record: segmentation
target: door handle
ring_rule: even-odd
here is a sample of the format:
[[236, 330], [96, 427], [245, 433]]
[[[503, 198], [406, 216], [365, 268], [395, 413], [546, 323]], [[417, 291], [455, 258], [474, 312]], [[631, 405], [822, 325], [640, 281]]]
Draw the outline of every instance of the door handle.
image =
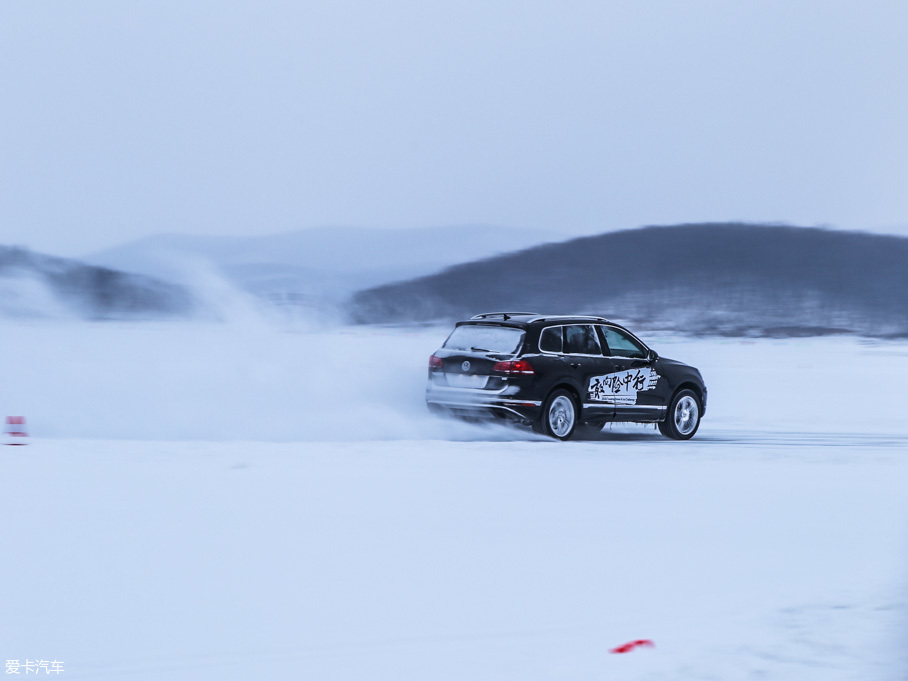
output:
[[576, 369], [581, 367], [581, 363], [577, 362], [571, 362], [570, 365], [571, 367]]

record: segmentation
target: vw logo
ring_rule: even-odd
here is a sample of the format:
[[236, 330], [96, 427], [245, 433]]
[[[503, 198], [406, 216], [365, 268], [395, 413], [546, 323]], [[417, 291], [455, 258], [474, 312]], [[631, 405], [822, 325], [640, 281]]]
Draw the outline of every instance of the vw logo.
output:
[[471, 365], [469, 361], [464, 361], [462, 364], [462, 370], [465, 372], [469, 370]]

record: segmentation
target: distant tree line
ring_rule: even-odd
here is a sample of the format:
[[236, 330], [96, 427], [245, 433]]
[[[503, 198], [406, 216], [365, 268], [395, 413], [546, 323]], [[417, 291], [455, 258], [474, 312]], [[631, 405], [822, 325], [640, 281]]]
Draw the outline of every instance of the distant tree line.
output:
[[908, 336], [908, 238], [810, 228], [732, 223], [712, 223], [643, 228], [602, 234], [533, 248], [452, 267], [434, 275], [357, 292], [347, 307], [353, 320], [360, 323], [415, 322], [457, 319], [487, 310], [532, 310], [548, 313], [593, 313], [655, 327], [698, 333], [755, 334], [855, 333], [877, 336]]

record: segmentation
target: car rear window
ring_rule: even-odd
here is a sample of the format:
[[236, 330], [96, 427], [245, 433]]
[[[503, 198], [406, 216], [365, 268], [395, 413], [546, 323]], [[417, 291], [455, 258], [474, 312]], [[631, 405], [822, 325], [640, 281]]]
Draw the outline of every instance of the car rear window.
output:
[[469, 324], [456, 327], [443, 346], [446, 349], [477, 352], [487, 352], [495, 354], [516, 354], [522, 343], [525, 335], [524, 331], [518, 328], [492, 325], [477, 325]]

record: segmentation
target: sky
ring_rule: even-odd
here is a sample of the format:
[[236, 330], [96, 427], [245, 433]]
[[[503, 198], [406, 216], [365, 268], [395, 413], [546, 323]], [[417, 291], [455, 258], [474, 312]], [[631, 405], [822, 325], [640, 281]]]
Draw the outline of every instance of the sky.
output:
[[59, 255], [79, 255], [160, 232], [218, 235], [267, 234], [315, 226], [417, 227], [480, 224], [559, 230], [567, 236], [651, 224], [722, 220], [769, 221], [908, 234], [908, 68], [908, 3], [817, 0], [594, 2], [495, 1], [421, 2], [230, 0], [79, 1], [0, 0], [0, 244], [16, 244]]

